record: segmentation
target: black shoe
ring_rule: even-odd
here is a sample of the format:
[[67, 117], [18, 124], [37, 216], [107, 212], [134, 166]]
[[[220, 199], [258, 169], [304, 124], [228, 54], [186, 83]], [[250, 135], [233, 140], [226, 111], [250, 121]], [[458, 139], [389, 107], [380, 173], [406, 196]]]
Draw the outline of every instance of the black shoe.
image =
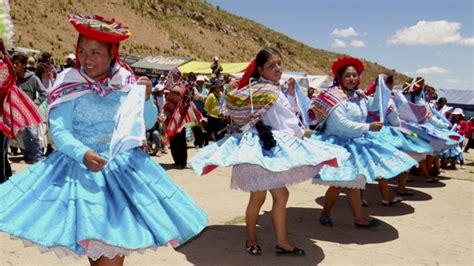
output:
[[296, 247], [292, 250], [290, 251], [282, 248], [277, 245], [275, 248], [276, 248], [276, 255], [281, 256], [305, 256], [305, 254], [304, 250], [300, 249]]
[[262, 252], [261, 248], [258, 244], [256, 245], [248, 245], [247, 241], [245, 244], [245, 245], [247, 253], [254, 256], [260, 256]]
[[380, 225], [380, 220], [376, 219], [372, 219], [369, 223], [370, 224], [359, 224], [355, 222], [354, 225], [358, 228], [364, 228], [369, 229]]

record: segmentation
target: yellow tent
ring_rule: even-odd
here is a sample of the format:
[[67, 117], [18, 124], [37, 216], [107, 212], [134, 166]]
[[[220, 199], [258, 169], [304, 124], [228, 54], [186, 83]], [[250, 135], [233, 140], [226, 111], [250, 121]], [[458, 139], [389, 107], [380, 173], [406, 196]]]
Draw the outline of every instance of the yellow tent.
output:
[[[210, 67], [212, 63], [211, 62], [195, 61], [191, 61], [189, 62], [184, 64], [177, 68], [183, 73], [183, 74], [193, 72], [196, 74], [205, 74], [210, 75], [212, 72]], [[244, 71], [247, 66], [250, 63], [246, 62], [242, 62], [244, 63], [220, 63], [223, 68], [222, 74], [230, 74], [239, 72]]]

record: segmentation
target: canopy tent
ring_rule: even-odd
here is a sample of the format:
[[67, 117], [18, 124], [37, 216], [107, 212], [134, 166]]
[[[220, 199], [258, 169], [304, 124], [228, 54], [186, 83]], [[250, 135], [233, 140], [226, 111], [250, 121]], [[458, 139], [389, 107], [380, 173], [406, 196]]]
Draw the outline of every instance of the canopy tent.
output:
[[[195, 61], [194, 60], [186, 63], [182, 65], [178, 68], [181, 72], [182, 73], [188, 73], [192, 72], [196, 74], [203, 74], [208, 75], [212, 74], [212, 71], [210, 67], [212, 63], [213, 62]], [[223, 69], [222, 74], [231, 74], [245, 70], [248, 64], [248, 62], [244, 62], [242, 63], [221, 63], [221, 65]]]
[[164, 74], [170, 70], [174, 68], [179, 67], [193, 59], [189, 57], [175, 57], [153, 56], [150, 55], [135, 63], [131, 65], [132, 69], [138, 74], [144, 74], [148, 76], [155, 77], [159, 76], [160, 74]]
[[443, 97], [447, 99], [448, 104], [470, 105], [474, 107], [474, 90], [449, 89], [444, 89], [438, 88], [440, 89], [436, 89], [437, 95], [438, 93], [438, 98]]
[[449, 106], [458, 107], [463, 108], [466, 117], [474, 117], [474, 90], [451, 89], [445, 89], [437, 88], [436, 91], [438, 95], [438, 99], [442, 97], [446, 98]]

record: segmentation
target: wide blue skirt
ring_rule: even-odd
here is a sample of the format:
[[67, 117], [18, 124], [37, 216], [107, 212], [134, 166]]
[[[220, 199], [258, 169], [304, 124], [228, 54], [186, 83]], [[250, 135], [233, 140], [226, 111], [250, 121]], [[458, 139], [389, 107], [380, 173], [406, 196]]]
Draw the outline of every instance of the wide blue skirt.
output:
[[349, 159], [344, 161], [344, 163], [338, 168], [324, 166], [319, 173], [314, 178], [314, 183], [335, 186], [354, 188], [365, 188], [365, 182], [372, 182], [380, 178], [389, 179], [408, 170], [413, 166], [417, 165], [417, 161], [388, 143], [385, 143], [373, 136], [368, 134], [355, 138], [342, 138], [332, 135], [318, 134], [314, 134], [313, 138], [345, 148], [351, 155]]
[[415, 133], [421, 138], [426, 141], [430, 143], [433, 148], [433, 153], [437, 154], [447, 149], [454, 147], [459, 144], [462, 140], [462, 136], [454, 132], [444, 128], [437, 127], [429, 123], [419, 124], [411, 122], [403, 122], [402, 126]]
[[119, 155], [100, 172], [94, 173], [81, 164], [62, 153], [56, 152], [22, 172], [12, 177], [5, 183], [0, 186], [0, 230], [43, 247], [59, 247], [66, 248], [79, 256], [87, 253], [87, 240], [97, 240], [107, 245], [131, 250], [154, 248], [169, 244], [182, 244], [202, 231], [207, 225], [208, 221], [205, 212], [196, 206], [192, 199], [175, 184], [161, 166], [150, 159], [145, 153], [138, 149], [134, 149]]
[[384, 143], [388, 143], [396, 148], [409, 154], [431, 154], [433, 150], [432, 146], [428, 142], [421, 138], [417, 136], [411, 135], [407, 133], [403, 132], [401, 128], [394, 127], [390, 126], [384, 126], [381, 130], [376, 132], [370, 131], [368, 134], [374, 137], [379, 141], [383, 141]]
[[343, 148], [310, 138], [298, 138], [289, 134], [278, 131], [272, 131], [277, 144], [272, 150], [263, 150], [258, 134], [250, 132], [243, 134], [234, 134], [202, 149], [188, 162], [192, 169], [199, 175], [205, 174], [217, 166], [234, 166], [232, 176], [231, 187], [241, 189], [245, 191], [258, 191], [283, 187], [310, 179], [316, 174], [323, 165], [330, 165], [335, 167], [350, 156]]

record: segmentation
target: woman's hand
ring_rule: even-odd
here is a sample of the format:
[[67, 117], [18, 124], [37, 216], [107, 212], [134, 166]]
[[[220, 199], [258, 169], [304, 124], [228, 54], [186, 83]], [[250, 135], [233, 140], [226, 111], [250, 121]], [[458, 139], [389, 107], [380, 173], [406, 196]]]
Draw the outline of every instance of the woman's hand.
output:
[[381, 122], [372, 122], [371, 124], [370, 122], [369, 129], [371, 131], [380, 131], [382, 129], [383, 125], [383, 123]]
[[149, 78], [145, 76], [141, 76], [138, 80], [137, 84], [145, 85], [146, 87], [146, 93], [145, 100], [148, 100], [150, 97], [151, 92], [152, 88], [152, 86], [151, 82]]
[[313, 130], [309, 129], [304, 129], [304, 133], [303, 137], [310, 138], [312, 136], [313, 132]]
[[85, 164], [88, 169], [94, 172], [98, 172], [102, 170], [105, 166], [107, 162], [107, 161], [100, 157], [98, 154], [91, 150], [88, 150], [85, 154], [83, 159], [83, 163]]

